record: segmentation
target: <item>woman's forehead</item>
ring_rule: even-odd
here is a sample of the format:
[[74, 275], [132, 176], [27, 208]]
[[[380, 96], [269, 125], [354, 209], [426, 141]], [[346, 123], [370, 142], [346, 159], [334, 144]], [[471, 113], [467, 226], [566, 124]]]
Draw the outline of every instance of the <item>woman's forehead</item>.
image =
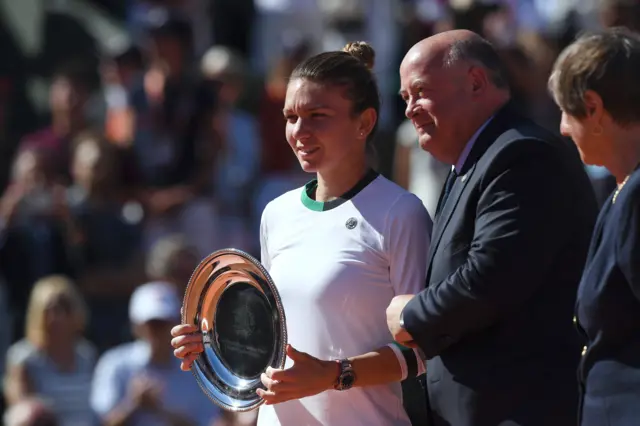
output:
[[320, 109], [324, 108], [339, 109], [350, 102], [346, 97], [344, 92], [345, 88], [340, 86], [328, 84], [324, 84], [304, 79], [297, 79], [290, 82], [287, 89], [287, 94], [285, 102], [285, 110], [314, 109]]

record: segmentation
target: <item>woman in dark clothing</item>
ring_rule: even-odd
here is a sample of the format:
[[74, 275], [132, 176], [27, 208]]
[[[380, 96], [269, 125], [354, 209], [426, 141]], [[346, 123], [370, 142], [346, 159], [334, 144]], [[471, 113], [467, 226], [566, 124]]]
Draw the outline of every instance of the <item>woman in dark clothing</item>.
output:
[[622, 426], [637, 424], [640, 414], [638, 399], [640, 392], [640, 167], [640, 79], [640, 36], [626, 29], [613, 28], [603, 32], [580, 37], [559, 56], [549, 82], [550, 89], [562, 111], [561, 132], [574, 140], [585, 163], [605, 167], [616, 177], [617, 187], [604, 204], [593, 234], [590, 250], [577, 297], [575, 322], [586, 340], [578, 375], [581, 389], [581, 426]]

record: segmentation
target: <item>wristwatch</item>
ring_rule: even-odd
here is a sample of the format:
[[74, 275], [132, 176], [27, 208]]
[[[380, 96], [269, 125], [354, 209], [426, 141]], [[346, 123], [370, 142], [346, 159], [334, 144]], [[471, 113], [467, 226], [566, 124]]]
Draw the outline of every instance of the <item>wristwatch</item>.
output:
[[356, 378], [351, 362], [347, 359], [340, 360], [336, 360], [339, 366], [339, 374], [334, 387], [335, 391], [336, 390], [342, 391], [350, 389], [354, 385]]

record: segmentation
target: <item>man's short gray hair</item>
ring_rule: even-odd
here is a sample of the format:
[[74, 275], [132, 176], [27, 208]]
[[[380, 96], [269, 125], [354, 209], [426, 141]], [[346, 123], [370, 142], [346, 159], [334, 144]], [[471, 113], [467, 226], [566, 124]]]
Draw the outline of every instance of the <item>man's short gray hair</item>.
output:
[[508, 77], [504, 65], [497, 52], [490, 42], [483, 38], [478, 36], [462, 40], [455, 41], [443, 58], [443, 63], [445, 67], [451, 67], [462, 61], [472, 63], [485, 69], [491, 83], [498, 88], [503, 89], [509, 89]]

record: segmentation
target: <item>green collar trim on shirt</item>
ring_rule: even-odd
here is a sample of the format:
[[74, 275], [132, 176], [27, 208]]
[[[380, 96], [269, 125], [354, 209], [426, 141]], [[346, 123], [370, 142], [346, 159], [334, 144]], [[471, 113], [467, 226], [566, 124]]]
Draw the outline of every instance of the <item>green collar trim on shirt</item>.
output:
[[311, 210], [320, 212], [330, 210], [339, 206], [345, 202], [351, 199], [378, 177], [379, 173], [372, 169], [370, 169], [360, 181], [351, 189], [341, 196], [333, 200], [326, 202], [321, 202], [314, 199], [317, 186], [317, 179], [313, 179], [304, 186], [301, 196], [301, 200], [304, 206]]

